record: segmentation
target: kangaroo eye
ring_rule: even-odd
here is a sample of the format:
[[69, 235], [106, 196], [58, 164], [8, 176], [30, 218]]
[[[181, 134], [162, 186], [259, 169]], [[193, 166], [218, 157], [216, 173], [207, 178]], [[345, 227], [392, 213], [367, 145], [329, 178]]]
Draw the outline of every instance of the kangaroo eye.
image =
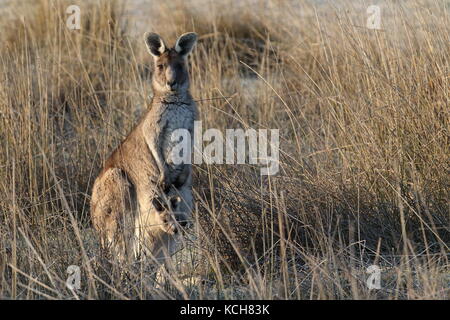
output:
[[157, 64], [157, 68], [160, 70], [161, 70], [165, 67], [164, 66], [163, 64], [159, 64], [158, 66]]

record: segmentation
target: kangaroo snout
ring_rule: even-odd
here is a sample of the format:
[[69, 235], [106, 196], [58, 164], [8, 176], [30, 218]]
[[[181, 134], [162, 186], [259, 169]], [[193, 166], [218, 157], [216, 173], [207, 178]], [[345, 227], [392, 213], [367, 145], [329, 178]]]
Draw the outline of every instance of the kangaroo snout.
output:
[[176, 224], [172, 224], [167, 231], [167, 233], [172, 234], [170, 235], [174, 235], [178, 233], [178, 226], [177, 228]]
[[175, 80], [170, 80], [166, 82], [166, 85], [168, 89], [173, 91], [176, 90], [177, 86], [177, 84]]

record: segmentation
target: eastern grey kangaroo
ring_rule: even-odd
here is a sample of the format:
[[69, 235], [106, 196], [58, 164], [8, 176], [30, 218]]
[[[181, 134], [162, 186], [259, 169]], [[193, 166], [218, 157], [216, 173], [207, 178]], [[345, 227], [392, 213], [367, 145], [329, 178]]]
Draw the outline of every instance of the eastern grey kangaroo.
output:
[[129, 260], [143, 254], [149, 255], [154, 259], [166, 259], [173, 248], [175, 237], [180, 227], [184, 227], [191, 214], [193, 204], [192, 189], [192, 164], [173, 161], [172, 148], [180, 141], [172, 141], [172, 133], [179, 128], [188, 130], [192, 140], [194, 121], [197, 116], [197, 107], [189, 92], [189, 76], [187, 66], [187, 57], [192, 50], [197, 40], [196, 33], [186, 33], [179, 37], [173, 49], [168, 47], [158, 34], [146, 33], [144, 38], [146, 46], [154, 61], [154, 70], [152, 80], [153, 96], [152, 103], [137, 125], [106, 161], [103, 169], [94, 183], [91, 204], [91, 216], [94, 227], [100, 235], [103, 247], [108, 247], [118, 256]]

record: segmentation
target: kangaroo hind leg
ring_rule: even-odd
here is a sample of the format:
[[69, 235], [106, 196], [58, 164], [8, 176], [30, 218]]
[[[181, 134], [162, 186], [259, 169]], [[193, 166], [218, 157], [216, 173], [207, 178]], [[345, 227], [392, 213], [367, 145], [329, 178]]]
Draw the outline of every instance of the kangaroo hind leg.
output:
[[109, 168], [102, 175], [98, 177], [94, 184], [91, 206], [91, 216], [94, 227], [100, 234], [102, 247], [109, 249], [113, 255], [120, 259], [128, 259], [132, 240], [134, 219], [136, 204], [136, 199], [134, 187], [123, 170], [116, 168]]

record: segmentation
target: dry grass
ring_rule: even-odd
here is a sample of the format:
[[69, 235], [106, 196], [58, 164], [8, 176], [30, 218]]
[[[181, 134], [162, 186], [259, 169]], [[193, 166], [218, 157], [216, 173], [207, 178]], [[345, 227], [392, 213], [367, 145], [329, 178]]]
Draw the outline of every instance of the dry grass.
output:
[[[185, 248], [173, 258], [166, 288], [157, 288], [143, 265], [120, 268], [101, 254], [89, 220], [89, 196], [92, 183], [104, 160], [134, 124], [150, 99], [149, 59], [141, 39], [130, 36], [120, 2], [103, 1], [82, 4], [82, 30], [70, 31], [65, 25], [67, 1], [40, 0], [16, 9], [1, 22], [0, 69], [0, 268], [0, 298], [34, 299], [39, 298], [93, 298], [116, 299], [172, 298], [350, 299], [449, 299], [449, 192], [450, 18], [448, 1], [411, 1], [403, 5], [383, 1], [382, 30], [365, 29], [366, 7], [307, 4], [295, 5], [290, 1], [259, 1], [259, 11], [250, 6], [231, 6], [208, 2], [208, 16], [180, 1], [151, 7], [154, 30], [172, 43], [181, 32], [198, 31], [201, 40], [191, 58], [192, 92], [199, 105], [204, 128], [280, 128], [280, 174], [261, 178], [258, 167], [247, 165], [203, 165], [195, 167], [196, 223], [187, 233]], [[82, 267], [82, 288], [74, 293], [65, 286], [67, 266], [76, 264]], [[367, 290], [365, 267], [377, 263], [382, 269], [382, 290]]]

